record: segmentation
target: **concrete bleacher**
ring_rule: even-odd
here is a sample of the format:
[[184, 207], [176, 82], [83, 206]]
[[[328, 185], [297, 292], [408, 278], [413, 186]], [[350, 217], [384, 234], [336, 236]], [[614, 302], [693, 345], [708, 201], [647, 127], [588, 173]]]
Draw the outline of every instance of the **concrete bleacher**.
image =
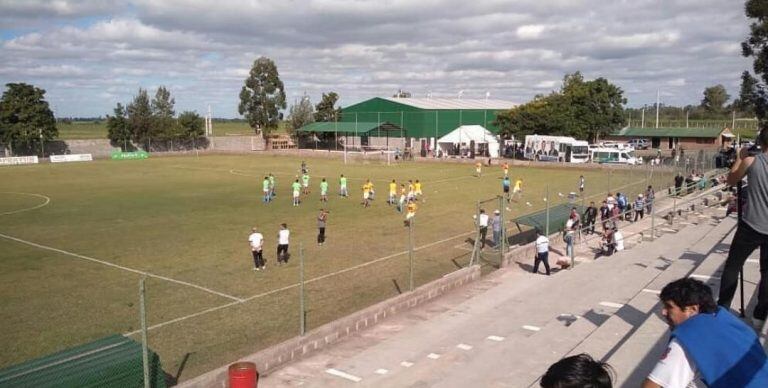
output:
[[[325, 351], [275, 371], [261, 380], [265, 386], [372, 386], [404, 387], [419, 386], [442, 387], [491, 386], [519, 387], [538, 386], [537, 380], [550, 364], [568, 355], [586, 352], [611, 364], [616, 371], [618, 386], [638, 386], [653, 367], [668, 338], [668, 328], [659, 315], [658, 291], [668, 282], [684, 276], [696, 276], [708, 282], [716, 294], [720, 273], [736, 223], [734, 217], [725, 218], [721, 207], [704, 208], [698, 207], [657, 231], [657, 237], [651, 242], [641, 224], [634, 225], [632, 248], [606, 258], [583, 260], [573, 269], [557, 271], [551, 277], [531, 274], [516, 266], [510, 266], [402, 316], [396, 316]], [[745, 264], [745, 287], [748, 304], [754, 304], [754, 291], [759, 275], [754, 257]], [[738, 294], [733, 307], [738, 308]]]

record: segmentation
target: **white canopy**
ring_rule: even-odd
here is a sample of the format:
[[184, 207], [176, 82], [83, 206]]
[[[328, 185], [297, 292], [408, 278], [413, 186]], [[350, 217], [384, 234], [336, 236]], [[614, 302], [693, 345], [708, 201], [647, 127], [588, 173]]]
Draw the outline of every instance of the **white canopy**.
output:
[[437, 140], [438, 146], [442, 149], [444, 153], [450, 153], [451, 147], [467, 148], [473, 140], [475, 145], [482, 144], [487, 144], [488, 151], [491, 157], [499, 157], [499, 142], [496, 136], [491, 132], [485, 128], [479, 125], [463, 125]]

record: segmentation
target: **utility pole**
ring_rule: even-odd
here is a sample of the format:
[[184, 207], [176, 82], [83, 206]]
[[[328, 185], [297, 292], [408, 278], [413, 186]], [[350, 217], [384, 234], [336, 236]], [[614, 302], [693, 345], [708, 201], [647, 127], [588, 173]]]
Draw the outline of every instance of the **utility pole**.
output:
[[659, 128], [659, 114], [660, 102], [660, 98], [659, 89], [657, 89], [656, 109], [656, 119], [655, 128]]
[[644, 128], [644, 122], [645, 122], [644, 118], [645, 110], [645, 105], [642, 109], [641, 118], [641, 128]]

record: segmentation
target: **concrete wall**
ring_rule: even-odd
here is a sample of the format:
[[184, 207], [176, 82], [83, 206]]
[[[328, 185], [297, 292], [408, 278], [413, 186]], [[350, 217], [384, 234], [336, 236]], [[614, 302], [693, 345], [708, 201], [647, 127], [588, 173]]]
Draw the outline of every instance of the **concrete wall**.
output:
[[[153, 144], [151, 152], [165, 154], [185, 154], [197, 152], [248, 153], [255, 151], [263, 151], [267, 148], [262, 136], [220, 136], [210, 138], [208, 144], [197, 144], [197, 150], [191, 147], [185, 149], [178, 144], [174, 147], [170, 147], [174, 142], [157, 142]], [[46, 142], [45, 147], [46, 155], [77, 154], [92, 154], [94, 158], [109, 158], [112, 152], [120, 151], [120, 147], [113, 147], [108, 139], [87, 139], [83, 140], [58, 140]]]
[[[418, 288], [412, 292], [408, 292], [375, 305], [320, 327], [305, 334], [245, 357], [238, 361], [247, 361], [255, 363], [260, 374], [266, 374], [282, 365], [309, 355], [347, 337], [379, 323], [388, 317], [425, 303], [451, 290], [480, 278], [480, 266], [474, 266], [456, 271]], [[226, 388], [228, 384], [227, 365], [188, 381], [181, 383], [179, 387], [217, 387]]]

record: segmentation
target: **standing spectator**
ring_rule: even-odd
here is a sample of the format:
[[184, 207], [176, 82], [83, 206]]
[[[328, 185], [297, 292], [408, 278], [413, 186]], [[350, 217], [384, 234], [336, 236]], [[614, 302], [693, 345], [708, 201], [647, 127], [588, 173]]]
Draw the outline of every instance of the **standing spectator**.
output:
[[606, 200], [604, 200], [599, 210], [601, 222], [604, 228], [610, 217], [611, 213]]
[[269, 179], [266, 175], [262, 183], [263, 189], [263, 203], [267, 203], [271, 201], [271, 198], [269, 186]]
[[592, 201], [585, 211], [583, 216], [585, 220], [585, 232], [587, 233], [594, 234], [595, 232], [594, 227], [595, 229], [595, 222], [598, 214], [598, 210], [595, 206], [594, 200]]
[[508, 176], [505, 176], [502, 181], [503, 196], [504, 196], [508, 203], [510, 200], [510, 193], [509, 195], [510, 189], [510, 180]]
[[583, 195], [585, 184], [585, 179], [583, 175], [580, 175], [579, 180], [579, 189], [580, 195]]
[[258, 271], [265, 268], [265, 261], [262, 254], [263, 243], [264, 239], [262, 234], [258, 232], [256, 227], [252, 227], [252, 232], [248, 238], [249, 244], [251, 249], [254, 262], [253, 270]]
[[637, 198], [634, 203], [634, 210], [635, 214], [634, 218], [634, 222], [638, 222], [638, 218], [641, 219], [644, 217], [645, 201], [642, 193], [638, 194]]
[[653, 210], [653, 203], [655, 199], [655, 192], [652, 186], [650, 185], [649, 185], [646, 190], [645, 196], [646, 208], [648, 214], [651, 215]]
[[569, 217], [569, 219], [573, 220], [573, 230], [577, 230], [582, 227], [581, 226], [581, 219], [580, 215], [579, 215], [576, 207], [572, 207]]
[[325, 239], [326, 226], [328, 218], [328, 211], [321, 207], [317, 220], [318, 233], [317, 240], [318, 245], [321, 246], [324, 244], [326, 237]]
[[613, 195], [612, 193], [608, 193], [608, 194], [605, 201], [608, 207], [609, 212], [613, 213], [612, 212], [613, 210], [616, 205], [616, 200]]
[[290, 232], [286, 223], [282, 223], [279, 230], [278, 234], [277, 257], [277, 261], [278, 265], [287, 264], [289, 257], [289, 251], [288, 253]]
[[482, 250], [485, 246], [485, 243], [489, 221], [489, 216], [486, 214], [484, 209], [480, 209], [480, 212], [478, 220], [479, 233], [481, 248]]
[[349, 196], [348, 192], [347, 183], [347, 178], [342, 174], [341, 173], [339, 181], [340, 187], [340, 196], [344, 197], [348, 197]]
[[661, 291], [659, 297], [662, 304], [662, 315], [671, 329], [671, 339], [656, 365], [643, 383], [642, 388], [675, 387], [686, 387], [695, 384], [698, 376], [709, 387], [744, 387], [755, 388], [768, 386], [768, 359], [754, 331], [726, 309], [715, 304], [710, 287], [698, 280], [690, 278], [682, 278], [667, 284]]
[[491, 220], [493, 237], [494, 246], [497, 250], [501, 248], [500, 244], [502, 237], [502, 226], [503, 228], [500, 212], [498, 209], [494, 211], [494, 216]]
[[565, 227], [563, 231], [563, 238], [566, 245], [566, 256], [570, 258], [573, 254], [574, 242], [574, 220], [570, 218], [566, 221]]
[[617, 194], [617, 204], [619, 211], [618, 219], [624, 219], [626, 214], [628, 202], [627, 197], [623, 194], [619, 192]]
[[535, 249], [536, 253], [534, 265], [532, 273], [538, 273], [538, 268], [540, 263], [543, 263], [547, 276], [551, 275], [550, 274], [550, 267], [548, 261], [549, 243], [549, 239], [542, 234], [541, 230], [537, 229], [537, 238], [535, 242]]
[[761, 277], [758, 287], [758, 301], [753, 313], [753, 322], [756, 327], [762, 328], [768, 315], [768, 136], [768, 130], [764, 129], [758, 135], [756, 143], [760, 145], [762, 150], [750, 154], [750, 149], [746, 147], [741, 149], [727, 177], [727, 184], [736, 185], [746, 176], [749, 184], [744, 190], [746, 194], [745, 198], [748, 206], [744, 206], [741, 218], [734, 236], [724, 268], [719, 295], [718, 304], [729, 308], [737, 286], [738, 273], [743, 266], [747, 258], [756, 248], [760, 247], [760, 269]]
[[540, 378], [540, 386], [543, 388], [581, 388], [585, 387], [594, 388], [612, 388], [613, 370], [607, 363], [600, 362], [595, 360], [586, 353], [564, 358], [555, 363], [550, 366], [545, 374]]
[[682, 187], [684, 182], [684, 178], [681, 173], [678, 172], [674, 179], [675, 192], [674, 195], [682, 195]]
[[320, 201], [323, 202], [328, 202], [327, 191], [328, 193], [328, 183], [326, 179], [327, 178], [322, 178], [320, 185]]
[[300, 200], [300, 196], [301, 184], [300, 184], [298, 179], [296, 179], [292, 185], [292, 190], [293, 206], [299, 206]]

